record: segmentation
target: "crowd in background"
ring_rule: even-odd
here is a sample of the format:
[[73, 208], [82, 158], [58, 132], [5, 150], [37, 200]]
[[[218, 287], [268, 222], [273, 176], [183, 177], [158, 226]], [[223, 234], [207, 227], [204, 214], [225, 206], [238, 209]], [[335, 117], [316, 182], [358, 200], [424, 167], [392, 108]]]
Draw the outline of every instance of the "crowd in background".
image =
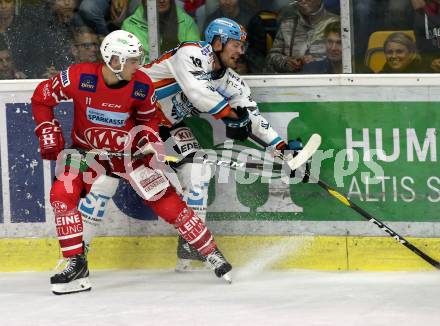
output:
[[[342, 56], [340, 10], [340, 0], [157, 0], [160, 54], [173, 48], [183, 41], [194, 41], [203, 39], [204, 28], [215, 18], [228, 17], [243, 25], [248, 31], [248, 49], [237, 70], [242, 74], [271, 74], [286, 73], [291, 74], [342, 73]], [[110, 32], [117, 29], [123, 29], [133, 33], [142, 41], [149, 59], [147, 5], [147, 0], [0, 0], [0, 79], [49, 78], [72, 63], [100, 61], [99, 52], [100, 41]], [[353, 71], [360, 73], [429, 73], [440, 71], [440, 0], [352, 0], [352, 35]], [[373, 45], [376, 34], [380, 36], [378, 45]]]

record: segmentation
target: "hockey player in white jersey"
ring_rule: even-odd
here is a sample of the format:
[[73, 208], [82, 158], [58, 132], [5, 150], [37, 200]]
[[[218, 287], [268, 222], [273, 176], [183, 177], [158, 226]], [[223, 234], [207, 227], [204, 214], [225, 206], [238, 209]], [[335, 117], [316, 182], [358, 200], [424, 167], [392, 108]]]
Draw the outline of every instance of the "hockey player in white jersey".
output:
[[[195, 154], [201, 147], [189, 128], [185, 126], [183, 119], [187, 116], [206, 112], [217, 119], [222, 119], [226, 126], [226, 137], [242, 141], [246, 139], [250, 133], [270, 146], [280, 150], [301, 150], [301, 144], [297, 141], [285, 142], [260, 113], [256, 102], [252, 100], [250, 89], [244, 81], [234, 70], [245, 51], [246, 32], [242, 26], [227, 18], [220, 18], [211, 22], [205, 32], [205, 41], [195, 42], [184, 42], [141, 69], [152, 79], [156, 89], [156, 93], [164, 115], [164, 124], [169, 127], [165, 135], [161, 135], [164, 141], [169, 137], [173, 139], [176, 151], [183, 157]], [[197, 163], [187, 163], [179, 168], [178, 174], [183, 190], [182, 194], [188, 205], [196, 211], [198, 216], [204, 220], [206, 216], [208, 185], [211, 175]], [[87, 244], [93, 235], [93, 230], [102, 218], [108, 201], [116, 191], [118, 181], [108, 176], [103, 176], [104, 180], [93, 187], [87, 197], [78, 206], [84, 217], [84, 238]], [[177, 253], [178, 261], [175, 269], [182, 272], [189, 267], [192, 260], [203, 260], [195, 251], [179, 237]]]

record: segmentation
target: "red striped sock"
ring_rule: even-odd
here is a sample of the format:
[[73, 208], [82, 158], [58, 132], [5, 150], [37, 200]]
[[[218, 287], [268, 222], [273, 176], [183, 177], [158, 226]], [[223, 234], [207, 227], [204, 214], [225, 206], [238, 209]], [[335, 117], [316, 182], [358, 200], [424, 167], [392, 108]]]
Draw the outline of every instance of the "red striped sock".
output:
[[77, 211], [79, 210], [75, 209], [68, 212], [59, 213], [55, 212], [55, 217], [56, 229], [62, 253], [65, 258], [71, 257], [75, 255], [83, 253], [83, 247], [82, 243], [83, 239], [83, 228], [82, 215]]
[[210, 231], [208, 229], [202, 220], [195, 214], [193, 210], [186, 208], [180, 215], [175, 226], [178, 230], [179, 234], [195, 249], [199, 251], [201, 255], [206, 256], [210, 254], [217, 246]]

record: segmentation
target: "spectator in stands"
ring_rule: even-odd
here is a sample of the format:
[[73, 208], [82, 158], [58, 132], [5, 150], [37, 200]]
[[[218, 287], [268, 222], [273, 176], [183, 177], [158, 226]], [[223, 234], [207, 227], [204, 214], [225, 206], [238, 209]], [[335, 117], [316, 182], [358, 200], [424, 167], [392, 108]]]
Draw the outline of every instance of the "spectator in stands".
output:
[[25, 18], [21, 22], [21, 28], [22, 28], [20, 40], [22, 50], [15, 58], [17, 68], [22, 71], [30, 78], [48, 78], [52, 76], [69, 65], [73, 60], [70, 49], [71, 39], [71, 34], [73, 29], [83, 25], [83, 22], [76, 10], [76, 0], [48, 0], [43, 3], [45, 4], [27, 3], [21, 8], [21, 16]]
[[322, 59], [326, 55], [325, 40], [323, 32], [326, 25], [332, 22], [339, 20], [339, 17], [325, 10], [322, 0], [299, 0], [282, 10], [280, 14], [280, 25], [276, 37], [267, 57], [267, 69], [271, 72], [288, 73], [299, 72], [304, 64], [313, 61]]
[[206, 17], [213, 13], [217, 8], [218, 6], [218, 0], [206, 0], [203, 5], [197, 7], [194, 14], [194, 18], [200, 31], [204, 32], [205, 21], [206, 23]]
[[253, 0], [253, 8], [257, 8], [258, 12], [252, 17], [247, 27], [248, 37], [248, 49], [246, 53], [246, 57], [248, 66], [248, 71], [253, 74], [264, 73], [266, 72], [265, 63], [267, 55], [272, 46], [274, 40], [278, 29], [278, 11], [289, 4], [292, 0], [277, 0], [273, 1], [259, 0]]
[[258, 9], [259, 10], [278, 11], [282, 9], [284, 7], [289, 5], [292, 1], [293, 0], [274, 0], [270, 1], [264, 0], [257, 0], [258, 4], [259, 4]]
[[17, 0], [0, 0], [0, 34], [4, 39], [6, 43], [8, 48], [11, 52], [14, 57], [20, 52], [22, 51], [21, 47], [22, 45], [20, 41], [22, 30], [20, 23], [20, 16], [17, 14], [18, 10], [18, 5]]
[[262, 10], [255, 15], [251, 20], [247, 29], [248, 35], [247, 39], [248, 43], [248, 47], [246, 55], [249, 73], [261, 73], [265, 72], [265, 60], [275, 38], [277, 30], [277, 13], [272, 11]]
[[304, 64], [303, 68], [301, 72], [305, 74], [327, 74], [342, 73], [342, 55], [341, 32], [341, 27], [340, 22], [332, 22], [326, 26], [324, 31], [326, 51], [326, 57], [322, 60], [314, 61]]
[[51, 40], [48, 44], [52, 46], [52, 51], [50, 57], [50, 62], [45, 71], [39, 78], [49, 78], [57, 74], [61, 70], [67, 68], [73, 60], [70, 51], [70, 41], [73, 30], [84, 24], [84, 23], [77, 11], [78, 0], [49, 0], [50, 11], [52, 15], [47, 24], [42, 32], [50, 36]]
[[335, 15], [340, 15], [340, 0], [324, 0], [324, 5], [325, 9], [332, 13], [337, 14]]
[[417, 52], [416, 44], [410, 36], [402, 32], [397, 32], [388, 36], [384, 43], [384, 51], [386, 59], [386, 63], [379, 73], [419, 73], [428, 72]]
[[74, 59], [74, 63], [89, 62], [94, 62], [98, 61], [99, 45], [98, 37], [97, 36], [92, 29], [86, 26], [82, 26], [77, 29], [73, 32], [73, 43], [71, 47], [71, 52]]
[[[407, 0], [405, 1], [388, 1], [384, 14], [384, 23], [383, 30], [409, 30], [413, 28], [415, 12], [412, 3]], [[414, 1], [420, 1], [416, 0]]]
[[0, 3], [0, 33], [5, 33], [12, 24], [14, 20], [15, 16], [16, 6], [16, 0], [1, 0]]
[[82, 0], [82, 1], [79, 7], [79, 13], [89, 27], [93, 28], [100, 38], [102, 38], [115, 29], [119, 29], [122, 23], [127, 17], [133, 13], [140, 2], [140, 0]]
[[11, 79], [21, 79], [26, 78], [26, 75], [22, 72], [16, 70], [13, 60], [12, 54], [9, 48], [5, 39], [4, 35], [0, 34], [0, 80]]
[[[440, 72], [440, 0], [426, 0], [424, 6], [419, 4], [419, 11], [417, 9], [414, 24], [414, 29], [417, 43], [417, 47], [423, 59], [431, 68], [435, 72]], [[415, 4], [412, 5], [416, 8]]]
[[392, 30], [408, 30], [413, 28], [415, 12], [414, 8], [420, 6], [420, 2], [425, 0], [402, 0], [398, 1], [382, 0], [364, 0], [360, 1], [353, 1], [353, 27], [354, 56], [356, 67], [355, 72], [362, 72], [366, 52], [370, 35], [375, 31]]
[[183, 8], [190, 16], [195, 17], [196, 12], [198, 8], [205, 5], [205, 0], [181, 0], [179, 1], [183, 2]]
[[[189, 40], [194, 41], [200, 40], [200, 33], [193, 19], [180, 8], [176, 6], [174, 0], [158, 0], [159, 25], [160, 41], [160, 52], [162, 53], [177, 46], [180, 42]], [[130, 32], [137, 36], [143, 45], [146, 55], [147, 60], [149, 60], [148, 29], [147, 14], [147, 8], [146, 10], [147, 1], [143, 0], [132, 16], [128, 17], [122, 24], [122, 29]]]
[[77, 12], [77, 7], [79, 0], [47, 0], [50, 6], [52, 11], [55, 15], [59, 24], [74, 25], [78, 26], [84, 24], [81, 18]]
[[233, 20], [238, 23], [247, 28], [251, 19], [257, 11], [255, 10], [251, 10], [246, 6], [242, 4], [240, 0], [219, 0], [219, 5], [218, 9], [208, 16], [205, 22], [204, 31], [208, 24], [215, 19], [225, 17]]

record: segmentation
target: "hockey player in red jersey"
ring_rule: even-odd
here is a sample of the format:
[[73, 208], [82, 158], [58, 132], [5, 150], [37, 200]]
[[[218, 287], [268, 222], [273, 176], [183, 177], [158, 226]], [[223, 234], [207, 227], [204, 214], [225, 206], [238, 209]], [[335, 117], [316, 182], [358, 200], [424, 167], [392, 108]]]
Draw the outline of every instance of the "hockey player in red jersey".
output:
[[64, 141], [61, 127], [54, 117], [53, 108], [62, 100], [72, 99], [74, 106], [74, 118], [72, 132], [73, 147], [85, 151], [99, 150], [109, 152], [130, 153], [135, 151], [145, 154], [143, 158], [130, 158], [113, 156], [107, 160], [97, 155], [92, 162], [97, 163], [79, 171], [67, 163], [62, 173], [58, 174], [51, 188], [50, 200], [54, 213], [57, 234], [63, 256], [67, 259], [68, 263], [65, 269], [51, 277], [52, 290], [56, 295], [91, 290], [87, 261], [83, 247], [83, 232], [82, 217], [77, 208], [81, 193], [89, 191], [93, 180], [102, 174], [113, 175], [126, 178], [136, 191], [153, 210], [168, 223], [174, 225], [180, 235], [198, 251], [212, 265], [216, 275], [230, 281], [231, 266], [218, 249], [210, 232], [200, 218], [181, 199], [162, 172], [156, 169], [159, 155], [153, 155], [161, 145], [161, 140], [157, 133], [160, 120], [153, 84], [148, 76], [137, 69], [143, 64], [143, 50], [140, 42], [133, 34], [123, 31], [115, 31], [106, 36], [101, 45], [101, 53], [105, 63], [83, 63], [71, 66], [54, 77], [39, 83], [32, 98], [32, 110], [36, 125], [35, 132], [39, 139], [40, 152], [43, 159], [52, 160], [63, 157]]

